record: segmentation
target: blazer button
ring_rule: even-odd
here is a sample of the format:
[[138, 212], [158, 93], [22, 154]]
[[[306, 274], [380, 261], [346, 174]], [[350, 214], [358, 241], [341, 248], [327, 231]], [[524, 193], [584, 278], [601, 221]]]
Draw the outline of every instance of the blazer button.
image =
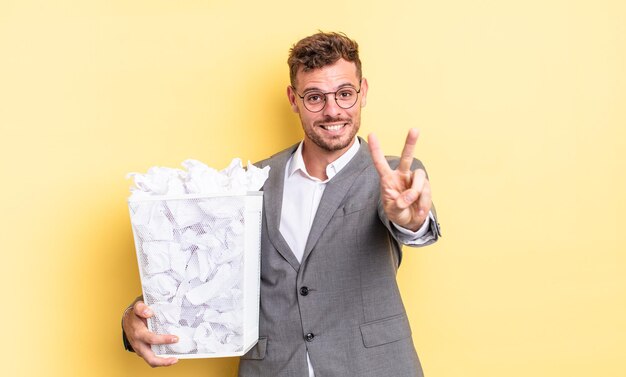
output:
[[315, 336], [313, 333], [309, 333], [305, 335], [305, 340], [308, 342], [312, 342]]
[[307, 296], [309, 292], [309, 291], [308, 287], [305, 286], [300, 288], [300, 294], [303, 296]]

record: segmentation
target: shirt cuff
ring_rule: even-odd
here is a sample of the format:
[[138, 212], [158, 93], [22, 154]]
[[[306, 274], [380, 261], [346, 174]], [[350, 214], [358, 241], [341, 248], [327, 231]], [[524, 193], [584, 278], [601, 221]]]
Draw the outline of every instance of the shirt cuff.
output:
[[395, 234], [398, 240], [402, 243], [409, 246], [414, 245], [421, 245], [432, 240], [436, 237], [430, 230], [430, 222], [435, 220], [434, 216], [430, 210], [428, 217], [425, 220], [422, 226], [415, 232], [409, 229], [400, 226], [392, 222], [391, 223], [396, 230]]

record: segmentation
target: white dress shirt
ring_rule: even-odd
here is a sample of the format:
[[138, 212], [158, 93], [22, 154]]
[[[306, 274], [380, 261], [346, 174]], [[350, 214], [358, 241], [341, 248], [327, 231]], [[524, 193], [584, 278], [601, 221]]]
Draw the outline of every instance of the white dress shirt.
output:
[[[358, 137], [351, 147], [339, 158], [327, 166], [326, 171], [327, 179], [323, 181], [310, 175], [307, 170], [302, 155], [302, 141], [287, 163], [286, 167], [279, 230], [297, 259], [301, 263], [308, 237], [312, 224], [327, 183], [348, 164], [357, 153], [360, 147]], [[409, 245], [418, 245], [429, 241], [434, 235], [425, 236], [428, 231], [432, 213], [430, 213], [422, 227], [416, 232], [394, 225], [398, 231], [396, 235], [402, 243]], [[310, 359], [307, 352], [307, 359], [309, 370], [309, 377], [314, 377], [314, 373]]]

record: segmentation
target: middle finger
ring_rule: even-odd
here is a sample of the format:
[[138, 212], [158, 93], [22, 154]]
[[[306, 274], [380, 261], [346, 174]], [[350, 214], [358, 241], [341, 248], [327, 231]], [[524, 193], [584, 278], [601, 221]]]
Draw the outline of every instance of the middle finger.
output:
[[398, 170], [402, 172], [409, 172], [413, 161], [413, 157], [414, 149], [418, 139], [419, 132], [416, 128], [411, 128], [408, 133], [403, 150], [401, 155], [400, 162], [398, 166]]

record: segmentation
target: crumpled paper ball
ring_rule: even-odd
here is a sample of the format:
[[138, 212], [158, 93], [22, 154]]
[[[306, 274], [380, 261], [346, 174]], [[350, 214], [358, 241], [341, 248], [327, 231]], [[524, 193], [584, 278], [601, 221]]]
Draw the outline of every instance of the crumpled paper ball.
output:
[[209, 195], [231, 193], [244, 193], [248, 191], [259, 191], [269, 175], [270, 167], [258, 168], [248, 161], [247, 169], [243, 168], [241, 159], [235, 157], [227, 167], [220, 171], [210, 167], [199, 161], [191, 159], [185, 160], [181, 164], [186, 170], [163, 167], [151, 167], [146, 174], [136, 173], [128, 173], [127, 178], [134, 178], [134, 184], [131, 188], [131, 200], [154, 196], [170, 196], [188, 194], [204, 194]]

